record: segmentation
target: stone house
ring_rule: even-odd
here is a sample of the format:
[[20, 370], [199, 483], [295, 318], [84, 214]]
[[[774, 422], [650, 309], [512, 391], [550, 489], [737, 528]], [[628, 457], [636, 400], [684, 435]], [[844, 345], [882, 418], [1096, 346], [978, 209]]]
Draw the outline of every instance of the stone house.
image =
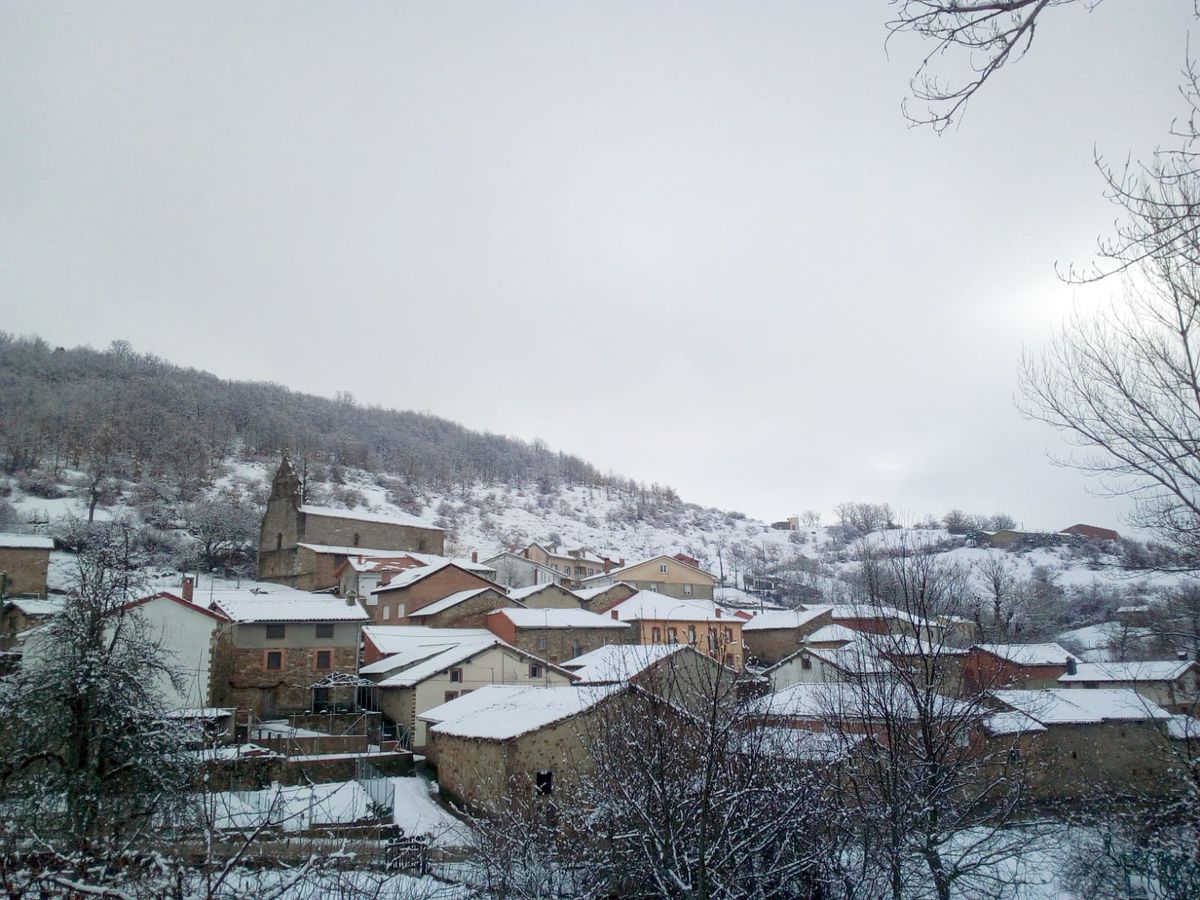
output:
[[851, 681], [864, 678], [881, 678], [893, 673], [893, 665], [865, 641], [856, 641], [837, 649], [817, 649], [804, 646], [766, 669], [762, 674], [769, 679], [772, 690], [778, 691], [796, 684]]
[[356, 551], [352, 548], [330, 547], [318, 547], [314, 545], [313, 549], [336, 554], [341, 561], [334, 572], [338, 583], [338, 594], [343, 597], [357, 597], [364, 605], [372, 601], [371, 592], [405, 570], [451, 562], [485, 579], [494, 580], [497, 572], [492, 566], [477, 561], [477, 554], [472, 554], [472, 558], [449, 558], [413, 552], [403, 553], [375, 550]]
[[385, 658], [362, 668], [362, 674], [377, 683], [376, 700], [380, 711], [398, 727], [400, 738], [412, 749], [424, 753], [428, 742], [425, 723], [418, 718], [428, 710], [461, 696], [494, 684], [552, 686], [569, 684], [574, 679], [570, 673], [489, 634], [487, 638], [467, 639], [414, 661], [411, 654]]
[[618, 565], [623, 565], [623, 559], [616, 563], [608, 558], [598, 555], [585, 547], [568, 548], [553, 544], [550, 545], [534, 542], [522, 551], [522, 555], [536, 563], [563, 574], [567, 587], [575, 587], [588, 577], [600, 574]]
[[583, 610], [553, 608], [525, 609], [511, 608], [496, 610], [486, 617], [486, 628], [508, 643], [555, 664], [563, 663], [610, 643], [631, 643], [633, 630], [629, 624]]
[[62, 611], [65, 601], [61, 598], [14, 597], [6, 599], [0, 609], [0, 652], [20, 653], [20, 636], [26, 632], [43, 624]]
[[1058, 686], [1067, 689], [1102, 689], [1117, 688], [1134, 690], [1154, 704], [1174, 713], [1193, 713], [1200, 699], [1200, 664], [1184, 660], [1169, 661], [1078, 663], [1057, 679]]
[[14, 534], [0, 534], [0, 598], [25, 595], [46, 598], [49, 558], [55, 544], [51, 538], [32, 535]]
[[732, 697], [737, 673], [720, 665], [710, 657], [687, 645], [609, 644], [565, 662], [562, 666], [576, 675], [578, 686], [631, 685], [668, 702], [678, 709], [689, 710], [703, 717], [709, 713], [714, 697]]
[[546, 584], [562, 584], [573, 580], [570, 575], [562, 571], [553, 569], [522, 554], [506, 551], [483, 561], [495, 570], [497, 583], [510, 589], [530, 587]]
[[1019, 715], [1001, 719], [1010, 725], [995, 736], [1009, 742], [1014, 733], [1020, 733], [1019, 753], [1023, 758], [1023, 774], [1035, 799], [1079, 801], [1102, 795], [1108, 798], [1127, 795], [1160, 796], [1178, 791], [1178, 781], [1169, 774], [1179, 761], [1171, 752], [1167, 732], [1171, 715], [1131, 690], [1096, 689], [1092, 690], [1049, 689], [1045, 690], [1000, 690], [991, 694], [1001, 707]]
[[967, 690], [978, 691], [1002, 687], [1023, 688], [1055, 688], [1061, 676], [1066, 674], [1069, 666], [1077, 662], [1071, 654], [1055, 642], [1036, 644], [977, 644], [971, 647], [962, 659], [963, 679]]
[[1119, 533], [1112, 529], [1086, 524], [1078, 523], [1063, 529], [1061, 533], [1076, 536], [1088, 540], [1117, 542], [1120, 538]]
[[486, 627], [489, 614], [497, 610], [519, 605], [496, 587], [472, 589], [456, 593], [415, 610], [399, 621], [403, 623], [439, 628], [473, 628]]
[[509, 590], [507, 595], [512, 599], [518, 601], [522, 606], [532, 609], [580, 609], [582, 605], [581, 600], [571, 591], [559, 585], [551, 584], [541, 585]]
[[436, 762], [440, 790], [472, 810], [487, 810], [510, 800], [549, 798], [570, 791], [590, 765], [585, 734], [605, 715], [622, 715], [619, 709], [609, 706], [634, 689], [620, 685], [602, 686], [517, 687], [496, 685], [482, 688], [470, 695], [427, 711], [421, 718], [429, 725], [429, 758]]
[[634, 642], [645, 644], [686, 644], [710, 656], [727, 667], [740, 670], [743, 664], [742, 620], [726, 612], [710, 601], [681, 599], [653, 591], [643, 590], [612, 607], [607, 614], [615, 621], [628, 622], [634, 626]]
[[[258, 580], [278, 583], [304, 590], [323, 590], [337, 585], [335, 571], [347, 554], [324, 554], [311, 550], [313, 546], [339, 548], [369, 548], [386, 551], [413, 551], [422, 553], [443, 554], [444, 530], [427, 525], [412, 517], [361, 513], [301, 503], [298, 477], [285, 457], [273, 479], [272, 490], [260, 528]], [[310, 545], [302, 551], [300, 544]]]
[[326, 594], [312, 594], [273, 584], [252, 584], [243, 588], [204, 592], [210, 608], [230, 620], [219, 629], [212, 664], [213, 675], [212, 706], [233, 706], [250, 710], [260, 718], [271, 718], [321, 707], [330, 699], [312, 686], [332, 673], [357, 673], [361, 626], [370, 619], [356, 602]]
[[578, 589], [571, 591], [579, 600], [582, 608], [595, 613], [605, 613], [614, 606], [637, 593], [637, 589], [624, 582], [619, 582], [615, 584], [604, 586]]
[[806, 609], [762, 612], [756, 615], [743, 625], [742, 632], [748, 656], [764, 665], [772, 665], [795, 652], [803, 638], [820, 628], [832, 623], [830, 606], [816, 606]]
[[583, 580], [582, 586], [586, 588], [609, 586], [624, 581], [639, 591], [654, 591], [669, 597], [684, 599], [712, 600], [716, 579], [714, 575], [666, 554], [643, 561], [614, 568]]
[[498, 585], [476, 573], [472, 572], [452, 561], [405, 570], [373, 589], [366, 601], [367, 609], [374, 621], [381, 624], [400, 624], [422, 608], [460, 592], [490, 588], [502, 593]]

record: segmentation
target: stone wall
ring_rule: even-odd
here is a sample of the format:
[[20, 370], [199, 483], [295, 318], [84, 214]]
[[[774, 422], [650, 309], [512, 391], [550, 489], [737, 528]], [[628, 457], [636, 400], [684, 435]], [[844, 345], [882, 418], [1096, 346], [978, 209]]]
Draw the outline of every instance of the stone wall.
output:
[[[219, 701], [214, 695], [214, 704], [251, 709], [261, 718], [277, 717], [312, 709], [311, 685], [331, 671], [357, 672], [357, 647], [325, 647], [332, 652], [331, 669], [316, 669], [316, 649], [279, 647], [275, 648], [235, 648], [231, 650], [230, 668], [221, 688]], [[267, 670], [267, 653], [278, 652], [282, 654], [281, 670]], [[214, 674], [218, 666], [219, 653], [214, 656]]]
[[378, 601], [376, 606], [367, 608], [378, 624], [403, 624], [399, 611], [402, 607], [406, 615], [457, 592], [494, 586], [491, 582], [479, 576], [453, 565], [449, 565], [409, 586], [381, 592], [375, 595]]
[[605, 613], [614, 606], [633, 596], [636, 590], [628, 585], [619, 583], [611, 586], [607, 590], [597, 594], [581, 604], [584, 609], [596, 613]]
[[764, 665], [772, 665], [793, 653], [799, 648], [802, 638], [831, 623], [830, 614], [826, 613], [799, 627], [775, 629], [743, 629], [742, 634], [748, 654]]
[[5, 593], [9, 595], [30, 595], [45, 597], [47, 593], [47, 575], [50, 551], [46, 549], [30, 548], [0, 548], [0, 572], [5, 573]]
[[497, 590], [489, 590], [432, 615], [403, 619], [404, 624], [413, 624], [434, 627], [485, 628], [488, 614], [498, 609], [515, 607], [515, 603]]
[[[513, 628], [511, 639], [502, 634], [497, 634], [524, 651], [553, 663], [564, 662], [608, 644], [624, 644], [633, 642], [634, 637], [633, 628], [618, 629], [614, 628]], [[493, 616], [492, 620], [508, 621], [502, 616]]]
[[582, 604], [576, 595], [558, 585], [552, 585], [544, 588], [522, 599], [522, 603], [526, 608], [545, 609], [579, 609]]

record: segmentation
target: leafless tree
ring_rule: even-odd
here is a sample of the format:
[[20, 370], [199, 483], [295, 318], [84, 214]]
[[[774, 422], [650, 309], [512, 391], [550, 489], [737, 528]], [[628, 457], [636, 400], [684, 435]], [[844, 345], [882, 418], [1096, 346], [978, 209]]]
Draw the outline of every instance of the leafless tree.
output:
[[1023, 608], [1026, 595], [1011, 563], [1000, 554], [991, 553], [974, 564], [973, 573], [979, 586], [981, 613], [986, 609], [987, 616], [979, 615], [977, 620], [988, 638], [998, 643], [1007, 643], [1010, 639], [1013, 622]]

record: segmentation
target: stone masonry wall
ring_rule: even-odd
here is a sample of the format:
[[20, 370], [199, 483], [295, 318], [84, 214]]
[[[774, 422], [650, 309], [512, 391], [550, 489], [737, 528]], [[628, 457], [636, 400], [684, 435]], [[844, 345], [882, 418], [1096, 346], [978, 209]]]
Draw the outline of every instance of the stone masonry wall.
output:
[[47, 591], [47, 575], [50, 551], [45, 549], [29, 548], [0, 548], [0, 572], [6, 573], [7, 579], [5, 590], [8, 595], [34, 595], [45, 598]]

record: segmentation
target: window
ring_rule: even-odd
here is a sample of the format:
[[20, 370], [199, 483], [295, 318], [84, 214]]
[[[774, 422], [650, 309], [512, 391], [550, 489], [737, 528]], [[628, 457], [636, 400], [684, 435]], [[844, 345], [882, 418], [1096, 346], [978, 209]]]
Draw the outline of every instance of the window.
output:
[[382, 606], [382, 619], [387, 621], [390, 617], [390, 607], [386, 606]]
[[687, 631], [689, 644], [695, 645], [697, 641], [696, 629], [694, 625], [689, 625]]
[[537, 648], [540, 650], [545, 650], [547, 646], [547, 640], [544, 636], [538, 638], [537, 643]]
[[266, 653], [265, 668], [271, 671], [278, 671], [282, 669], [282, 651], [269, 651]]
[[686, 597], [692, 595], [692, 584], [684, 584], [684, 593]]
[[463, 680], [463, 670], [460, 668], [453, 668], [449, 670], [449, 679], [451, 683], [461, 683]]
[[670, 644], [674, 644], [678, 643], [677, 629], [674, 627], [667, 627], [667, 642]]
[[582, 646], [581, 642], [577, 639], [572, 641], [572, 658], [579, 656], [582, 652]]
[[727, 627], [724, 630], [724, 639], [726, 643], [732, 643], [733, 639], [733, 633], [731, 628]]
[[717, 632], [716, 628], [709, 628], [707, 637], [708, 645], [708, 649], [711, 651], [716, 648], [717, 640]]
[[1021, 750], [1017, 747], [1011, 747], [1008, 752], [1008, 760], [1010, 764], [1015, 764], [1020, 762], [1021, 758]]
[[285, 624], [275, 623], [269, 623], [265, 625], [265, 635], [267, 639], [274, 640], [285, 639], [286, 629]]
[[334, 625], [331, 623], [320, 623], [315, 625], [315, 638], [334, 638]]
[[734, 658], [732, 654], [727, 653], [724, 659], [724, 663], [726, 667], [733, 668], [734, 664]]
[[529, 666], [529, 677], [532, 679], [539, 679], [543, 677], [544, 673], [544, 667], [537, 663], [531, 663]]
[[353, 535], [353, 546], [358, 547], [360, 544], [360, 534], [356, 532]]
[[313, 688], [313, 710], [320, 711], [328, 708], [330, 697], [328, 688]]
[[458, 691], [446, 691], [444, 694], [444, 702], [448, 702], [458, 698], [460, 695]]
[[276, 550], [282, 550], [282, 541], [283, 537], [282, 533], [276, 533]]
[[803, 656], [801, 659], [801, 666], [803, 670], [812, 670], [812, 662], [811, 658], [807, 656]]
[[664, 574], [668, 574], [668, 564], [662, 563], [659, 568], [660, 568], [660, 573]]
[[538, 771], [535, 777], [535, 790], [538, 795], [548, 796], [552, 794], [553, 788], [553, 771]]
[[316, 668], [320, 670], [327, 670], [332, 668], [332, 650], [318, 650], [316, 653]]
[[661, 643], [662, 636], [660, 627], [652, 627], [652, 643], [656, 644]]
[[650, 583], [645, 585], [645, 589], [647, 589], [651, 591], [658, 592], [659, 588], [657, 583]]

